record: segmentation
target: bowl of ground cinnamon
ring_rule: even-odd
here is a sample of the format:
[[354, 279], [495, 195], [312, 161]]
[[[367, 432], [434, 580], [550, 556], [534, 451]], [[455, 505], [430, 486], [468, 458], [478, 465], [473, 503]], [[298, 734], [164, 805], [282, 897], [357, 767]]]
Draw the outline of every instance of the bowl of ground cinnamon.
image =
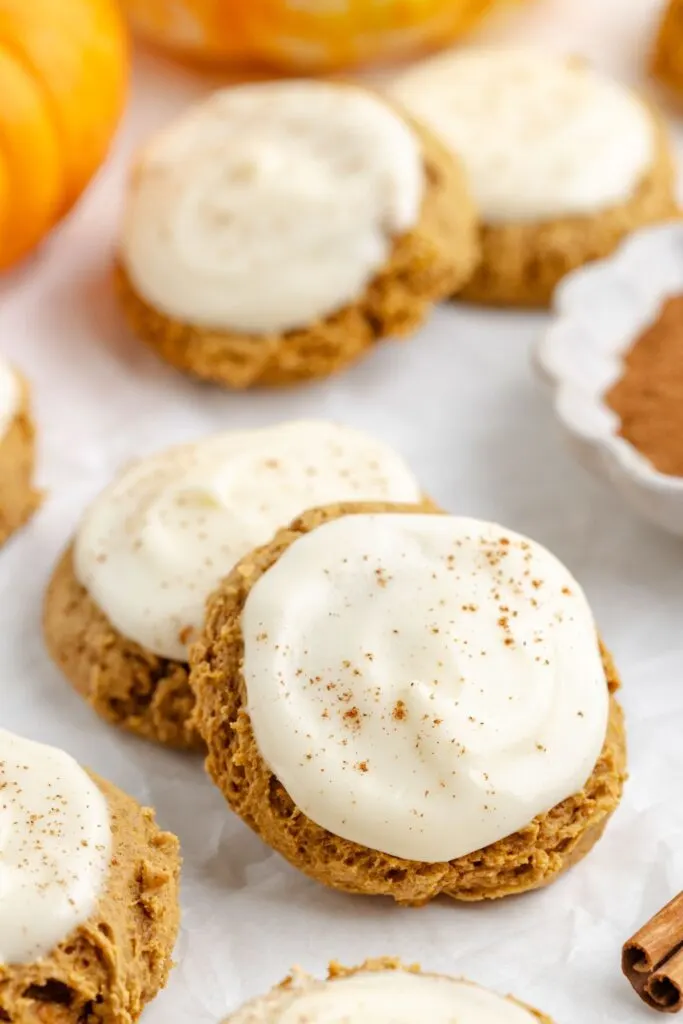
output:
[[558, 286], [553, 305], [553, 318], [536, 351], [536, 366], [550, 388], [557, 417], [580, 460], [615, 486], [636, 510], [660, 527], [683, 537], [683, 221], [637, 232], [610, 258], [590, 264], [569, 276]]

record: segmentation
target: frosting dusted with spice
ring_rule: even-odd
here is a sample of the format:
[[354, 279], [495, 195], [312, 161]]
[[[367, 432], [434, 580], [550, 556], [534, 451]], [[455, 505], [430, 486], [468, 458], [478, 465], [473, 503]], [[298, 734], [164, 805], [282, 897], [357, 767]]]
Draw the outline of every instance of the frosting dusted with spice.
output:
[[276, 530], [310, 507], [336, 502], [365, 500], [420, 501], [420, 487], [406, 464], [388, 445], [349, 428], [322, 421], [298, 421], [250, 431], [230, 432], [171, 449], [132, 465], [97, 498], [85, 516], [76, 538], [74, 562], [77, 577], [119, 632], [159, 656], [185, 661], [188, 645], [202, 621], [205, 601], [212, 590], [244, 554], [270, 539]]
[[6, 433], [18, 410], [20, 394], [19, 382], [15, 374], [9, 365], [0, 358], [0, 441]]
[[47, 955], [75, 929], [92, 915], [105, 883], [111, 852], [111, 832], [106, 799], [85, 771], [67, 753], [0, 730], [0, 964], [30, 963]]
[[342, 978], [321, 982], [311, 978], [294, 976], [290, 985], [279, 988], [270, 994], [249, 1004], [228, 1020], [227, 1024], [368, 1024], [414, 1024], [417, 1020], [436, 1024], [538, 1024], [536, 1017], [519, 1004], [471, 983], [442, 976], [422, 974], [401, 970], [363, 971]]
[[502, 527], [465, 518], [417, 514], [365, 514], [340, 517], [295, 540], [251, 588], [242, 615], [247, 706], [260, 754], [299, 808], [316, 824], [343, 838], [391, 855], [430, 863], [455, 859], [511, 834], [583, 787], [593, 770], [607, 733], [608, 693], [593, 618], [585, 596], [567, 569], [543, 547]]
[[221, 91], [194, 108], [147, 146], [131, 181], [121, 243], [121, 258], [137, 291], [156, 308], [175, 318], [218, 329], [260, 334], [304, 327], [356, 300], [379, 269], [387, 263], [395, 237], [416, 226], [424, 194], [421, 146], [406, 123], [383, 100], [360, 88], [324, 82], [292, 81], [242, 86]]
[[554, 58], [532, 50], [471, 50], [438, 57], [404, 73], [391, 85], [390, 92], [437, 133], [462, 158], [469, 172], [474, 194], [484, 220], [490, 223], [543, 220], [595, 213], [629, 200], [655, 161], [654, 125], [643, 103], [632, 93], [578, 61]]

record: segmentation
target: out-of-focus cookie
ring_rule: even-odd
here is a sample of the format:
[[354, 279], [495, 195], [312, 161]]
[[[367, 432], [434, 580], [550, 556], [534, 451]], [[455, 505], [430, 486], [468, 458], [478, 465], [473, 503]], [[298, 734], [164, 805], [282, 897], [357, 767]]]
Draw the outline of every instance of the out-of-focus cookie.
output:
[[662, 121], [638, 96], [577, 60], [553, 57], [535, 51], [482, 49], [442, 55], [405, 72], [390, 85], [388, 93], [438, 134], [467, 167], [481, 219], [482, 260], [461, 294], [464, 298], [497, 305], [546, 306], [560, 278], [588, 261], [608, 255], [628, 233], [637, 228], [676, 216], [675, 177], [670, 144]]
[[178, 748], [201, 748], [201, 741], [191, 722], [194, 699], [188, 683], [187, 649], [201, 627], [206, 597], [240, 558], [308, 507], [334, 500], [374, 499], [422, 502], [421, 489], [409, 467], [388, 445], [353, 429], [324, 421], [299, 421], [248, 431], [234, 431], [173, 448], [129, 466], [95, 501], [85, 515], [73, 543], [56, 568], [45, 600], [44, 629], [48, 650], [74, 687], [104, 719], [150, 739]]
[[348, 1024], [411, 1024], [419, 1020], [433, 1024], [523, 1024], [553, 1024], [548, 1017], [511, 997], [504, 997], [463, 979], [423, 972], [417, 966], [405, 966], [396, 958], [380, 958], [349, 969], [332, 962], [326, 980], [319, 980], [301, 971], [295, 971], [266, 995], [252, 1001], [230, 1016], [224, 1024], [276, 1024], [342, 1020]]
[[421, 905], [442, 892], [461, 901], [497, 898], [546, 885], [590, 851], [619, 801], [625, 770], [625, 744], [621, 710], [612, 694], [619, 682], [609, 655], [600, 649], [595, 623], [583, 592], [566, 568], [540, 545], [497, 525], [382, 503], [309, 511], [267, 545], [243, 559], [210, 599], [204, 635], [191, 651], [191, 683], [197, 698], [195, 720], [208, 748], [207, 769], [233, 809], [273, 848], [313, 879], [348, 892], [389, 895], [403, 904]]
[[424, 319], [433, 304], [458, 290], [470, 275], [479, 254], [474, 208], [462, 166], [427, 130], [408, 120], [384, 99], [359, 86], [319, 81], [291, 81], [243, 86], [223, 90], [194, 108], [146, 146], [130, 180], [119, 250], [118, 286], [122, 304], [133, 330], [166, 360], [187, 373], [234, 388], [282, 384], [329, 375], [353, 362], [384, 337], [410, 334]]
[[651, 58], [651, 67], [653, 75], [663, 84], [672, 90], [679, 98], [683, 97], [683, 0], [667, 0], [658, 29]]
[[29, 518], [40, 503], [40, 494], [33, 488], [34, 452], [34, 428], [29, 409], [28, 388], [12, 368], [0, 358], [0, 545]]
[[0, 840], [0, 1020], [21, 1024], [48, 1021], [52, 1024], [132, 1024], [167, 981], [179, 922], [178, 894], [180, 859], [177, 838], [158, 829], [152, 811], [140, 807], [134, 800], [109, 783], [90, 775], [63, 751], [26, 740], [0, 730], [0, 781], [3, 795]]

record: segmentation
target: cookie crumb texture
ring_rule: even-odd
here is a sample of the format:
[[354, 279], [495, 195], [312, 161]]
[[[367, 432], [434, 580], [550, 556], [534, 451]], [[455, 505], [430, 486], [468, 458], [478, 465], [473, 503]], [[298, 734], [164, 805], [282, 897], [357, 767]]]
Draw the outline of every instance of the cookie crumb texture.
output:
[[178, 894], [180, 862], [178, 842], [174, 835], [159, 831], [152, 810], [141, 808], [134, 800], [109, 783], [96, 779], [109, 804], [114, 847], [107, 889], [95, 916], [73, 932], [47, 957], [31, 965], [0, 965], [0, 1020], [9, 1024], [132, 1024], [167, 981], [179, 922]]
[[95, 712], [107, 721], [147, 739], [178, 749], [203, 750], [202, 741], [190, 723], [194, 702], [188, 679], [189, 672], [187, 664], [157, 656], [124, 637], [115, 629], [78, 580], [74, 572], [73, 553], [70, 547], [58, 563], [48, 587], [44, 607], [43, 622], [46, 645], [53, 659], [77, 692], [91, 705]]
[[665, 129], [657, 115], [653, 113], [656, 123], [656, 158], [651, 170], [628, 201], [591, 216], [575, 216], [535, 223], [483, 224], [480, 232], [481, 261], [459, 296], [464, 300], [490, 305], [520, 307], [544, 307], [549, 305], [555, 288], [565, 275], [591, 261], [607, 257], [632, 232], [642, 227], [679, 217], [680, 213], [675, 197], [675, 172], [670, 146]]
[[262, 336], [215, 331], [178, 321], [153, 308], [135, 290], [123, 266], [116, 266], [117, 289], [124, 312], [132, 330], [178, 370], [237, 390], [259, 385], [278, 386], [332, 375], [359, 359], [383, 337], [409, 335], [419, 327], [433, 304], [457, 292], [473, 272], [479, 253], [476, 215], [463, 170], [431, 134], [409, 120], [423, 149], [426, 174], [425, 194], [418, 226], [397, 240], [389, 264], [375, 277], [358, 301], [305, 328]]
[[[198, 701], [194, 720], [208, 747], [207, 770], [231, 807], [262, 839], [304, 873], [326, 885], [349, 892], [393, 897], [398, 903], [419, 907], [442, 893], [459, 900], [472, 901], [502, 897], [542, 887], [583, 858], [597, 842], [619, 802], [626, 774], [626, 746], [622, 711], [614, 696], [610, 698], [609, 722], [604, 747], [584, 789], [533, 820], [527, 827], [478, 851], [448, 862], [426, 863], [397, 858], [338, 837], [313, 823], [295, 804], [260, 756], [246, 708], [246, 689], [241, 670], [243, 651], [241, 616], [249, 592], [259, 578], [298, 537], [339, 516], [359, 512], [415, 512], [414, 506], [369, 503], [353, 505], [337, 505], [307, 512], [268, 544], [241, 562], [214, 595], [210, 603], [204, 635], [191, 652], [191, 683]], [[602, 648], [607, 685], [611, 695], [619, 688], [619, 678], [609, 653]]]
[[34, 468], [34, 427], [29, 410], [26, 387], [22, 385], [22, 401], [18, 412], [11, 423], [6, 434], [0, 438], [0, 545], [6, 541], [8, 537], [27, 521], [40, 504], [41, 496], [32, 486], [32, 480]]

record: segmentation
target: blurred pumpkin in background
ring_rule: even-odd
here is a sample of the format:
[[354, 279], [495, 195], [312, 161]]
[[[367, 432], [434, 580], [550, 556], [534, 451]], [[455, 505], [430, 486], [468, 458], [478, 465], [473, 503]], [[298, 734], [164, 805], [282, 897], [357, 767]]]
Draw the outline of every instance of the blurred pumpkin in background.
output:
[[469, 28], [502, 0], [124, 0], [134, 26], [150, 40], [187, 57], [213, 62], [266, 65], [288, 72], [324, 72], [363, 63], [400, 58], [447, 43]]
[[6, 269], [33, 248], [80, 195], [107, 152], [124, 103], [128, 68], [126, 32], [117, 0], [0, 0], [0, 270]]

